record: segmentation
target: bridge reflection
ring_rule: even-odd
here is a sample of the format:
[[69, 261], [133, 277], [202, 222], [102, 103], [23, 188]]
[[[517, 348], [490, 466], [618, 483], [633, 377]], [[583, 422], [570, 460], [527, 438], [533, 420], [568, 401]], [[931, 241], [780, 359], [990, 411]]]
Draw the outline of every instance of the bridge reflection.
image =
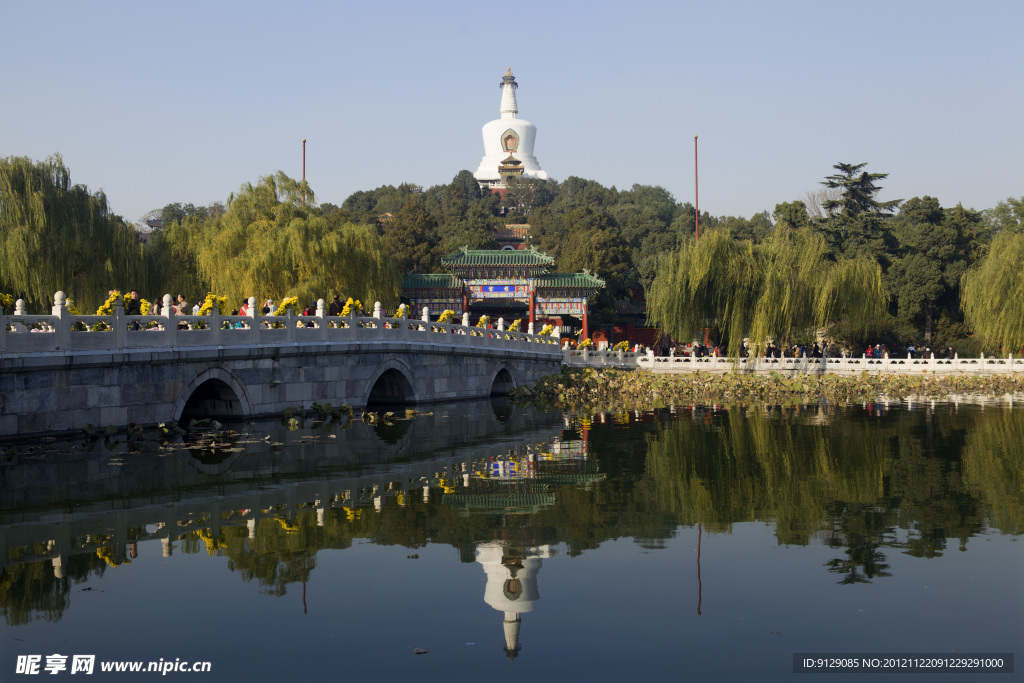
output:
[[[537, 414], [498, 400], [441, 405], [410, 420], [351, 421], [342, 440], [309, 428], [274, 432], [276, 441], [259, 438], [268, 425], [252, 425], [223, 459], [195, 457], [194, 449], [177, 448], [160, 455], [131, 454], [122, 447], [107, 455], [64, 455], [44, 459], [22, 456], [3, 469], [5, 494], [0, 519], [0, 564], [6, 589], [20, 594], [25, 609], [4, 605], [9, 623], [24, 623], [41, 615], [56, 621], [69, 605], [70, 580], [82, 581], [109, 568], [132, 564], [145, 541], [160, 541], [164, 558], [180, 551], [230, 557], [229, 567], [259, 581], [270, 594], [284, 594], [287, 584], [308, 581], [320, 549], [345, 548], [387, 526], [396, 541], [416, 548], [425, 534], [458, 547], [465, 561], [471, 561], [476, 544], [458, 526], [468, 516], [511, 518], [528, 516], [553, 503], [556, 484], [595, 482], [602, 478], [576, 434], [556, 414]], [[407, 526], [417, 514], [435, 519], [434, 532]]]

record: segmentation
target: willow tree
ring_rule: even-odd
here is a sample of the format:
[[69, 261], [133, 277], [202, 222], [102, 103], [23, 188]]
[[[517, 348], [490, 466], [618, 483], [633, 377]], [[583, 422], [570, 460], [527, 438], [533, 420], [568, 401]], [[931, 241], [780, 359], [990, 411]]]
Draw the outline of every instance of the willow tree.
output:
[[1024, 257], [1024, 234], [1002, 231], [994, 237], [987, 255], [978, 265], [967, 272], [962, 279], [961, 305], [967, 322], [985, 342], [1009, 352], [1018, 353], [1024, 346]]
[[884, 314], [886, 302], [879, 265], [865, 258], [829, 261], [824, 239], [806, 231], [792, 230], [780, 223], [766, 242], [734, 241], [722, 230], [712, 230], [696, 241], [686, 241], [679, 250], [664, 257], [647, 295], [649, 320], [677, 339], [686, 339], [704, 327], [715, 327], [729, 338], [728, 354], [737, 356], [744, 336], [749, 337], [756, 353], [770, 339], [789, 341], [797, 334], [808, 335], [837, 321], [865, 330]]
[[378, 300], [390, 307], [397, 303], [400, 285], [398, 274], [382, 240], [371, 226], [339, 223], [321, 215], [314, 208], [314, 195], [308, 185], [279, 173], [262, 178], [256, 185], [246, 184], [230, 198], [226, 212], [205, 222], [198, 244], [197, 263], [200, 276], [208, 280], [213, 291], [227, 296], [232, 305], [249, 296], [278, 300], [296, 295], [303, 304], [335, 293], [367, 301]]
[[143, 288], [145, 275], [142, 247], [132, 226], [109, 210], [106, 197], [102, 192], [90, 193], [85, 186], [71, 184], [70, 173], [58, 154], [37, 163], [25, 157], [0, 158], [0, 291], [23, 297], [35, 309], [47, 309], [56, 291], [63, 290], [87, 309], [99, 306], [109, 288]]

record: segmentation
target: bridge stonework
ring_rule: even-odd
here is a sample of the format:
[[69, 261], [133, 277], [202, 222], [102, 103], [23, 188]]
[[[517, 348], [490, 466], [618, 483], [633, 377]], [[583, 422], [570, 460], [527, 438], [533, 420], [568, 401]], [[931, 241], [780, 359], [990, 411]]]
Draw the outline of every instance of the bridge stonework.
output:
[[[55, 315], [18, 319], [23, 333], [4, 332], [4, 348], [0, 354], [0, 437], [21, 436], [131, 424], [150, 425], [196, 416], [247, 418], [280, 414], [283, 410], [317, 403], [360, 407], [377, 402], [421, 403], [486, 397], [559, 371], [563, 356], [555, 339], [516, 332], [386, 318], [323, 318], [206, 316], [204, 327], [196, 324], [203, 316], [185, 316], [163, 321], [157, 330], [152, 316], [107, 315], [110, 331], [73, 331], [74, 322], [94, 325], [96, 316], [67, 316], [55, 308]], [[193, 329], [179, 329], [180, 321], [193, 325]]]

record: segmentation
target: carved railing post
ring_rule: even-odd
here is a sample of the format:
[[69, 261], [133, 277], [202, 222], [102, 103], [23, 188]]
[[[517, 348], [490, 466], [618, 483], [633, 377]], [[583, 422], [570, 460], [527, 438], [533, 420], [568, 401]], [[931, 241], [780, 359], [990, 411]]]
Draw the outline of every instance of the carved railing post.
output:
[[497, 330], [500, 331], [504, 331], [505, 329], [505, 322], [503, 317], [499, 317], [497, 325]]
[[383, 310], [380, 302], [375, 300], [371, 317], [373, 322], [368, 324], [375, 329], [382, 329], [386, 326], [380, 321], [384, 315]]
[[421, 313], [421, 321], [426, 324], [420, 326], [420, 330], [429, 331], [430, 327], [430, 320], [429, 309], [427, 306], [423, 306]]
[[326, 330], [327, 326], [327, 316], [326, 303], [324, 299], [321, 298], [317, 300], [317, 304], [315, 316], [317, 318], [316, 325], [317, 329], [316, 338], [319, 340], [323, 340], [327, 339], [327, 334]]
[[111, 326], [114, 333], [114, 347], [120, 350], [127, 346], [127, 322], [125, 318], [123, 303], [123, 299], [119, 297], [116, 301], [113, 312]]
[[164, 326], [164, 337], [166, 346], [171, 347], [175, 345], [176, 337], [176, 321], [174, 321], [175, 312], [172, 303], [172, 298], [170, 294], [165, 294], [163, 297], [160, 316], [165, 319]]
[[56, 349], [68, 349], [71, 339], [71, 317], [65, 306], [66, 302], [66, 295], [62, 290], [55, 293], [51, 314], [57, 317], [55, 324], [55, 333], [57, 337]]
[[[13, 312], [13, 316], [9, 316], [11, 331], [15, 333], [30, 332], [29, 328], [22, 322], [16, 319], [26, 316], [24, 300], [19, 298], [15, 303], [15, 306]], [[6, 330], [6, 324], [4, 326]]]
[[286, 312], [285, 329], [286, 327], [286, 339], [289, 341], [295, 341], [296, 337], [296, 325], [297, 323], [295, 313], [292, 308], [288, 308]]
[[223, 323], [216, 298], [214, 299], [209, 318], [210, 337], [212, 345], [219, 345]]

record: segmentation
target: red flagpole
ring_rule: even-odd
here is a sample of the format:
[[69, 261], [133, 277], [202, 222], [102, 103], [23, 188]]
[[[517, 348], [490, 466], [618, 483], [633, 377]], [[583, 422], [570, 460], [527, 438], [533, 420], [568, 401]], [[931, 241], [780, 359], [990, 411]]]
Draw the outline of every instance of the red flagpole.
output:
[[306, 139], [303, 139], [303, 155], [302, 176], [302, 180], [305, 181], [306, 179]]
[[695, 242], [699, 241], [699, 202], [698, 181], [697, 148], [697, 134], [694, 137], [694, 149], [695, 171], [695, 204], [696, 202], [695, 211]]

